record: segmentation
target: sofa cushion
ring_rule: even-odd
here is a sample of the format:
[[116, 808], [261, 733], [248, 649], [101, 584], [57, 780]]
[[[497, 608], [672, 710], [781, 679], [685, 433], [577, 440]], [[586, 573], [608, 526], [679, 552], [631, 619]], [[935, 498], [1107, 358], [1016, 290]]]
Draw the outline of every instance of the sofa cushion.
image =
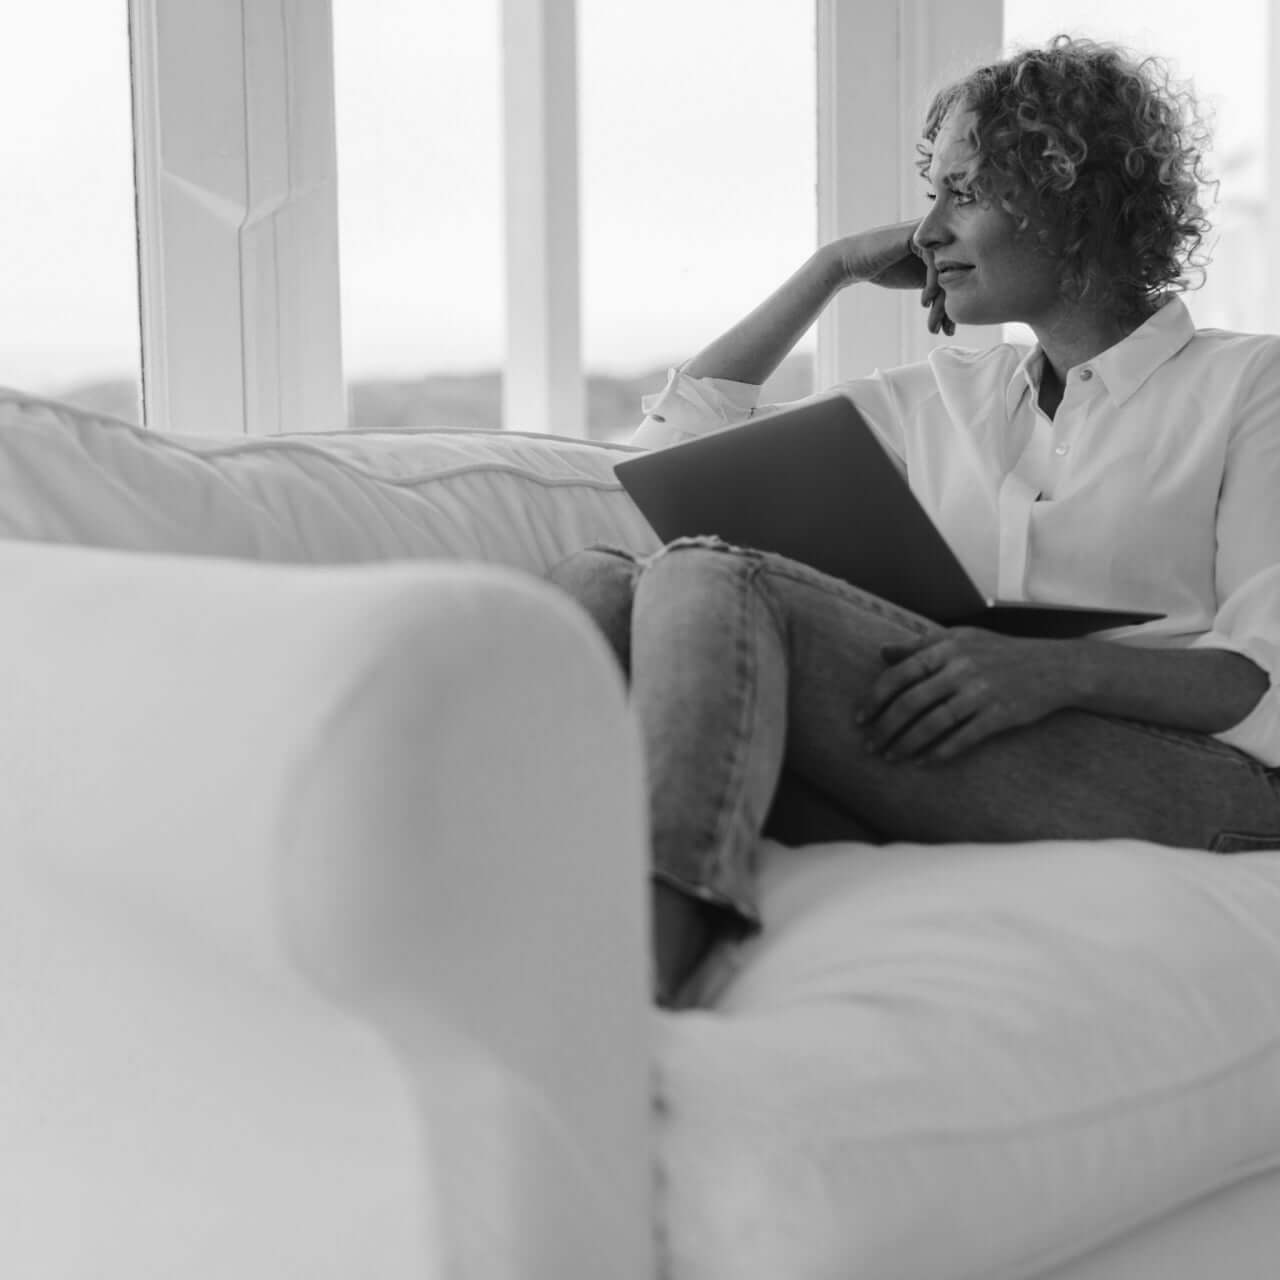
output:
[[761, 887], [764, 932], [715, 956], [703, 995], [711, 1009], [659, 1017], [661, 1187], [672, 1273], [684, 1280], [803, 1280], [892, 1276], [899, 1280], [1022, 1280], [1280, 1161], [1280, 852], [1220, 857], [1129, 840], [1001, 845], [822, 845], [796, 850], [765, 841]]
[[320, 433], [261, 438], [196, 436], [148, 431], [111, 418], [15, 392], [0, 390], [0, 537], [176, 553], [315, 563], [444, 557], [494, 561], [540, 574], [572, 550], [600, 541], [642, 552], [657, 547], [656, 536], [613, 475], [613, 463], [635, 450], [574, 439], [519, 433], [436, 430], [382, 434]]

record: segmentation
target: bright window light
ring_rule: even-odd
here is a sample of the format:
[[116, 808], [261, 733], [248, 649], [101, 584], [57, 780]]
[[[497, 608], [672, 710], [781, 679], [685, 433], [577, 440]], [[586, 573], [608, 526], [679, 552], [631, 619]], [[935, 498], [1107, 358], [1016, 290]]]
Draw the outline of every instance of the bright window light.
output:
[[96, 0], [49, 0], [40, 4], [7, 7], [4, 20], [5, 68], [0, 78], [0, 118], [5, 121], [0, 147], [5, 196], [0, 202], [0, 243], [3, 254], [4, 305], [0, 309], [0, 385], [67, 400], [140, 422], [140, 346], [127, 5]]
[[[695, 353], [759, 303], [804, 261], [816, 246], [815, 6], [788, 0], [654, 0], [634, 5], [608, 0], [579, 0], [579, 58], [583, 267], [583, 346], [587, 371], [638, 377], [644, 390], [661, 388], [666, 367]], [[767, 399], [784, 399], [808, 393], [813, 331], [763, 393]]]

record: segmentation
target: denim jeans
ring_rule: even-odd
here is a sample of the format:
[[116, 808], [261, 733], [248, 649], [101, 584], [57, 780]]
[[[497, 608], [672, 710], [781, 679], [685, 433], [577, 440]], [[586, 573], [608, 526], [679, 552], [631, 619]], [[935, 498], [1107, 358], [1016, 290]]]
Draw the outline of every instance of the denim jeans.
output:
[[758, 927], [754, 859], [762, 832], [790, 844], [839, 839], [936, 843], [1132, 837], [1178, 847], [1234, 852], [1280, 846], [1280, 773], [1210, 736], [1071, 709], [993, 737], [948, 762], [889, 761], [868, 751], [854, 714], [884, 666], [880, 646], [939, 629], [936, 624], [793, 561], [705, 538], [679, 539], [644, 559], [604, 546], [577, 553], [553, 568], [548, 579], [570, 593], [596, 620], [629, 677], [631, 702], [645, 740], [654, 875], [727, 913], [744, 932]]

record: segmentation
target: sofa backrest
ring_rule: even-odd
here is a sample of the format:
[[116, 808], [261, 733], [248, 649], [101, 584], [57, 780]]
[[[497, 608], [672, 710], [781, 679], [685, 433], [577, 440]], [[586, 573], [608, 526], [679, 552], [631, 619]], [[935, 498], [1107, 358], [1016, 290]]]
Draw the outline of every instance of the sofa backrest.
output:
[[656, 549], [658, 539], [613, 475], [613, 463], [635, 451], [624, 446], [521, 433], [437, 429], [394, 433], [319, 433], [260, 438], [195, 436], [153, 431], [18, 392], [0, 390], [0, 538], [80, 544], [146, 551], [321, 564], [411, 558], [457, 558], [498, 562], [540, 574], [573, 550], [599, 541], [639, 552]]

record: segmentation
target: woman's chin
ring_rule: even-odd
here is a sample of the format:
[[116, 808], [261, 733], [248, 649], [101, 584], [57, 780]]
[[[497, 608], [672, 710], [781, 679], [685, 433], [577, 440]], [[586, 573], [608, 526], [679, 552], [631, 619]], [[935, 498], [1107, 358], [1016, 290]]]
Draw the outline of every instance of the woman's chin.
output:
[[954, 324], [972, 326], [993, 325], [1005, 323], [1009, 318], [997, 308], [983, 307], [980, 301], [963, 298], [949, 298], [946, 303], [946, 313]]

